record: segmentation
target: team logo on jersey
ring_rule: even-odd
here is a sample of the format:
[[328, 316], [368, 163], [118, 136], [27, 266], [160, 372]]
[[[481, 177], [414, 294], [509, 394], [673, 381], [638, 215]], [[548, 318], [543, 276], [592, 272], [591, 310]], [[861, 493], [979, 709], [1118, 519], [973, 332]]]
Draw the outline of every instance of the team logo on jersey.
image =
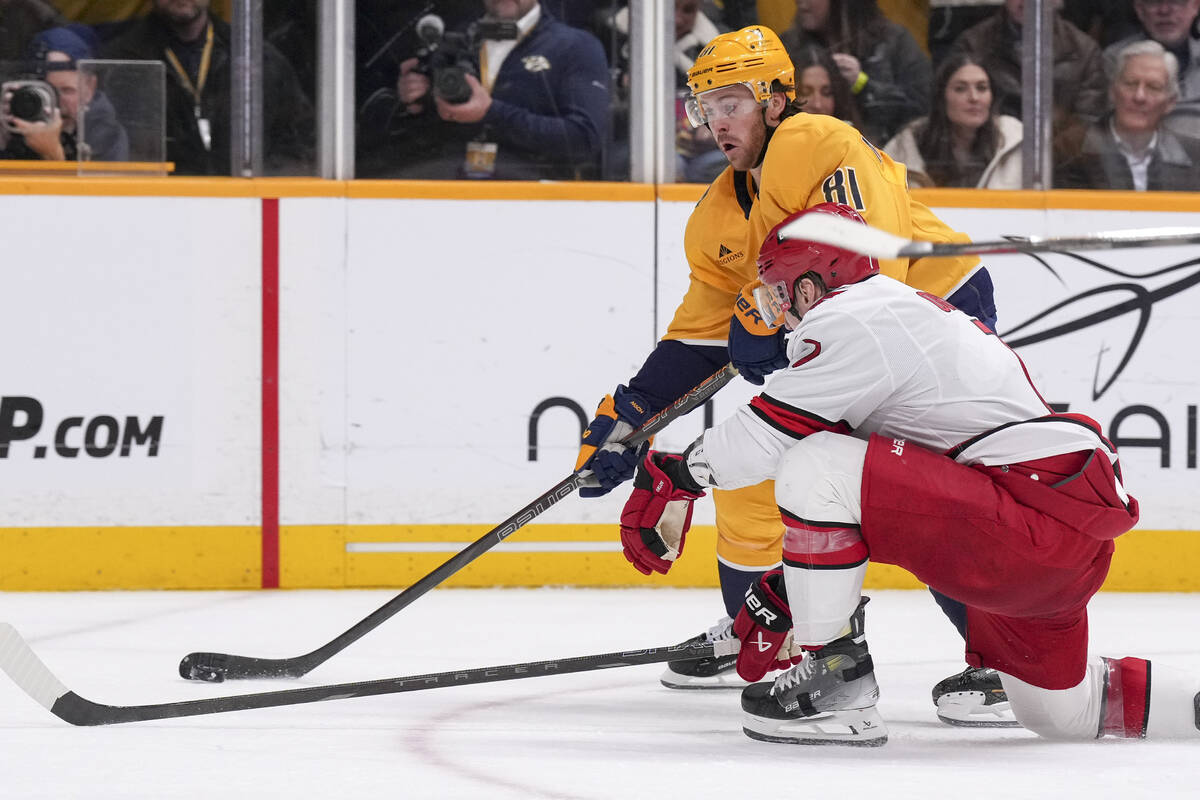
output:
[[735, 252], [722, 243], [719, 247], [718, 260], [718, 264], [725, 265], [744, 256], [744, 251], [739, 250]]
[[906, 439], [893, 439], [891, 450], [891, 453], [898, 456], [902, 456], [906, 443]]
[[543, 55], [532, 55], [522, 59], [523, 67], [530, 72], [537, 72], [546, 71], [551, 68], [551, 62]]

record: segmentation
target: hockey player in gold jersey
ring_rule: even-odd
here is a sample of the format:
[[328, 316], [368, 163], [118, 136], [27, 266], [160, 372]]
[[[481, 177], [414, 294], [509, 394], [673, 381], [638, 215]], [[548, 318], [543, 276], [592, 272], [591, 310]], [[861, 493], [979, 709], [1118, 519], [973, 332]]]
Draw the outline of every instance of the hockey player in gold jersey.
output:
[[[762, 385], [765, 376], [787, 364], [783, 328], [769, 328], [761, 319], [751, 296], [757, 277], [755, 257], [766, 233], [792, 212], [830, 201], [852, 206], [871, 225], [906, 238], [945, 242], [966, 240], [908, 194], [905, 168], [877, 149], [850, 125], [831, 116], [804, 113], [796, 99], [792, 65], [776, 34], [762, 25], [718, 36], [701, 51], [689, 75], [688, 116], [694, 125], [707, 125], [730, 164], [703, 195], [687, 222], [684, 247], [691, 272], [689, 286], [666, 333], [635, 376], [604, 399], [583, 437], [576, 469], [591, 470], [590, 488], [581, 489], [582, 496], [602, 495], [633, 475], [639, 455], [616, 444], [627, 433], [729, 360], [746, 380]], [[780, 564], [783, 531], [770, 480], [734, 491], [715, 490], [718, 572], [728, 617], [736, 617], [747, 588], [764, 572]], [[883, 261], [882, 273], [943, 298], [990, 326], [996, 324], [990, 277], [975, 256], [951, 258]], [[1004, 723], [1002, 695], [991, 691], [993, 675], [968, 671], [950, 682], [959, 698], [980, 689], [978, 703], [938, 712], [946, 721], [973, 724]], [[673, 688], [741, 688], [731, 658], [669, 664], [662, 683]], [[962, 633], [966, 614], [958, 602], [934, 595]], [[698, 639], [730, 637], [728, 618]]]

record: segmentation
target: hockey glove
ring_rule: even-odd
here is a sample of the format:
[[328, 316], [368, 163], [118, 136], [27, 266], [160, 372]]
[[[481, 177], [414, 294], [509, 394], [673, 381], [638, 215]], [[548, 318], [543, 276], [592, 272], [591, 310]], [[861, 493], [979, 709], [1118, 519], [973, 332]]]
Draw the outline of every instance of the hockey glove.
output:
[[747, 590], [744, 603], [734, 622], [733, 631], [742, 643], [737, 660], [737, 672], [743, 679], [753, 682], [761, 680], [768, 672], [797, 663], [803, 658], [803, 652], [793, 645], [791, 637], [792, 620], [788, 606], [783, 570], [777, 569], [767, 572]]
[[596, 415], [583, 434], [575, 472], [591, 471], [597, 484], [580, 488], [580, 497], [596, 497], [604, 495], [633, 476], [640, 458], [649, 448], [648, 442], [632, 450], [619, 442], [642, 425], [651, 415], [648, 404], [641, 396], [620, 384], [613, 395], [606, 395], [599, 405]]
[[731, 362], [743, 378], [756, 385], [762, 385], [767, 375], [788, 365], [784, 327], [772, 328], [762, 318], [753, 297], [753, 283], [743, 288], [737, 299], [729, 330], [728, 349]]
[[649, 451], [637, 472], [632, 493], [623, 509], [621, 517], [621, 537], [625, 558], [645, 576], [657, 572], [665, 575], [682, 551], [691, 520], [694, 500], [704, 496], [704, 492], [693, 480], [682, 457], [678, 455]]

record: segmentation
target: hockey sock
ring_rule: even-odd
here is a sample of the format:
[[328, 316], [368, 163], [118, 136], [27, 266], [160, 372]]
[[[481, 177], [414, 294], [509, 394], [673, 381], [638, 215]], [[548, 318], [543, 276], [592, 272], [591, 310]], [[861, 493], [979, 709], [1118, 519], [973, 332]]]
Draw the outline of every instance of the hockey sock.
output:
[[1200, 738], [1200, 678], [1195, 673], [1155, 663], [1149, 682], [1149, 706], [1145, 734], [1149, 739], [1165, 739]]
[[740, 569], [730, 566], [719, 560], [717, 566], [722, 595], [727, 615], [732, 619], [736, 618], [744, 603], [746, 594], [750, 587], [758, 581], [762, 575], [774, 567], [768, 567], [756, 569]]
[[849, 523], [819, 522], [801, 519], [780, 508], [785, 528], [783, 549], [784, 571], [796, 643], [803, 645], [822, 645], [840, 637], [846, 632], [849, 619], [858, 606], [868, 561], [866, 545], [860, 534], [858, 525]]
[[955, 627], [965, 641], [966, 633], [967, 613], [965, 605], [931, 588], [930, 591], [939, 607]]
[[1100, 735], [1110, 735], [1126, 738], [1145, 738], [1147, 728], [1147, 720], [1150, 709], [1151, 672], [1149, 661], [1140, 658], [1129, 657], [1120, 659], [1105, 658], [1104, 693], [1100, 725]]

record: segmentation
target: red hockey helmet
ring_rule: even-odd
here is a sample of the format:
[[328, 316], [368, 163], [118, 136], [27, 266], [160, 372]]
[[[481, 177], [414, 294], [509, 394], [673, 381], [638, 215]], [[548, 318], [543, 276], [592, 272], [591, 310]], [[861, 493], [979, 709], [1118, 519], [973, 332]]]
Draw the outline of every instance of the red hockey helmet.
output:
[[879, 272], [877, 259], [829, 245], [800, 239], [787, 238], [781, 235], [782, 229], [795, 220], [807, 214], [830, 214], [866, 224], [858, 212], [846, 205], [826, 202], [791, 214], [772, 229], [764, 240], [757, 259], [759, 277], [764, 286], [755, 292], [762, 318], [775, 327], [787, 323], [793, 328], [799, 321], [799, 315], [787, 315], [793, 304], [793, 295], [797, 282], [807, 275], [819, 277], [827, 291], [856, 282]]

